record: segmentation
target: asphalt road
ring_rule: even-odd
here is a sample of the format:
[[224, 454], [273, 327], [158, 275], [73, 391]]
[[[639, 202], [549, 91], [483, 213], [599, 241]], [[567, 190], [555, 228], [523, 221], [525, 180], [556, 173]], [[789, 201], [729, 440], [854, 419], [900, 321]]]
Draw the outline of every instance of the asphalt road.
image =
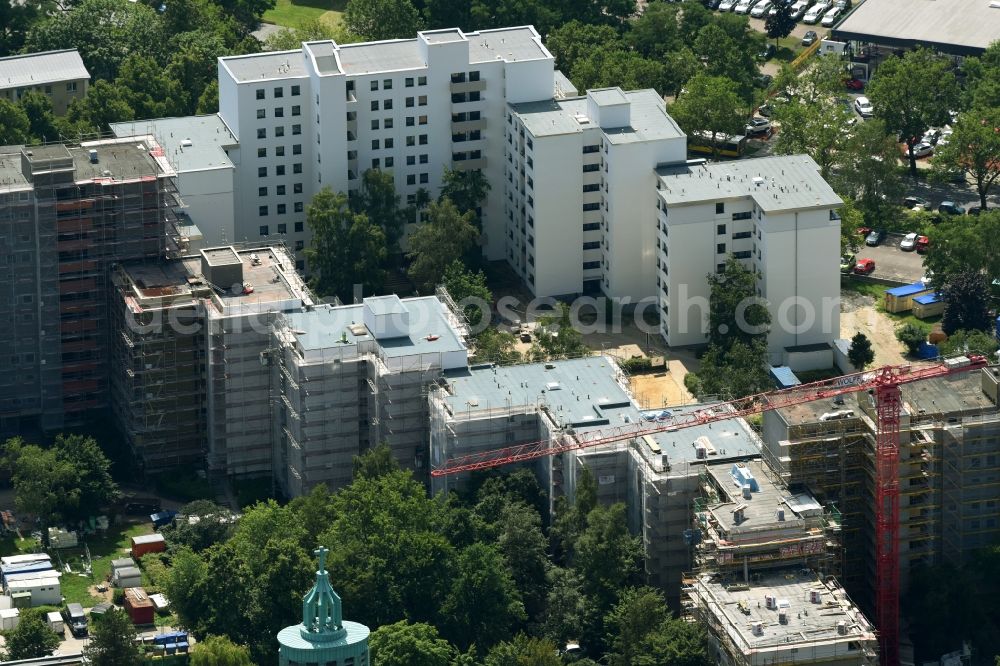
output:
[[856, 255], [858, 259], [865, 258], [875, 259], [876, 269], [872, 276], [876, 277], [897, 280], [908, 283], [915, 282], [924, 276], [923, 256], [913, 251], [905, 252], [899, 249], [899, 243], [902, 239], [903, 234], [889, 234], [884, 242], [879, 246], [871, 247], [862, 244]]

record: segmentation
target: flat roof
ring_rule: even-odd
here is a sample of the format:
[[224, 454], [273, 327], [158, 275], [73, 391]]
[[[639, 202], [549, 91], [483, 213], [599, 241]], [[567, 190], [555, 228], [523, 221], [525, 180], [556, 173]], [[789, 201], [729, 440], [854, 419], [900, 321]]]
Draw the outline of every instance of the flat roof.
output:
[[[295, 312], [287, 315], [287, 325], [301, 347], [308, 351], [325, 349], [367, 342], [376, 343], [387, 357], [402, 357], [430, 353], [442, 353], [462, 351], [466, 349], [464, 341], [451, 324], [445, 305], [434, 296], [398, 299], [409, 313], [410, 332], [407, 336], [375, 340], [364, 324], [364, 304], [373, 298], [365, 299], [363, 304], [318, 307], [308, 312]], [[375, 298], [382, 306], [388, 302], [383, 298]]]
[[416, 39], [337, 45], [337, 52], [343, 72], [348, 75], [360, 75], [401, 70], [426, 68], [427, 64], [421, 53]]
[[[452, 414], [474, 416], [477, 411], [508, 408], [532, 410], [543, 402], [562, 424], [582, 434], [595, 429], [650, 422], [643, 414], [654, 415], [640, 409], [625, 386], [626, 380], [608, 358], [601, 356], [541, 363], [504, 366], [476, 366], [444, 373], [447, 395], [443, 400]], [[711, 460], [759, 454], [760, 450], [757, 439], [742, 420], [733, 418], [708, 425], [694, 426], [671, 432], [661, 432], [650, 435], [660, 446], [669, 463], [705, 461], [697, 458], [695, 442], [706, 437], [716, 449]], [[655, 410], [656, 416], [668, 412], [662, 419], [665, 425], [672, 418], [710, 406], [702, 404]]]
[[227, 246], [201, 250], [200, 254], [209, 262], [209, 265], [215, 266], [232, 265], [241, 263], [240, 257], [235, 248]]
[[611, 106], [628, 104], [630, 102], [621, 89], [617, 87], [610, 87], [608, 88], [592, 89], [588, 91], [588, 97], [592, 97], [597, 104], [603, 106], [607, 105]]
[[841, 206], [843, 202], [821, 175], [819, 167], [809, 155], [788, 155], [689, 165], [664, 166], [657, 170], [660, 182], [659, 195], [668, 205], [683, 206], [727, 199], [750, 197], [765, 212]]
[[980, 53], [1000, 37], [1000, 8], [991, 7], [991, 0], [864, 0], [834, 31], [835, 39], [881, 42], [896, 46], [926, 45], [959, 55]]
[[[724, 494], [719, 503], [711, 505], [710, 510], [720, 526], [726, 530], [754, 530], [770, 527], [777, 529], [801, 529], [803, 521], [788, 508], [783, 521], [777, 521], [777, 510], [786, 506], [785, 501], [789, 494], [785, 488], [777, 486], [770, 478], [771, 473], [759, 459], [737, 463], [733, 462], [707, 465], [706, 470]], [[740, 465], [756, 480], [758, 490], [752, 491], [749, 499], [743, 497], [742, 490], [732, 472], [733, 465]], [[734, 522], [734, 507], [743, 506], [744, 519], [738, 524]]]
[[292, 51], [270, 52], [219, 58], [223, 64], [239, 83], [303, 77], [307, 76], [302, 49]]
[[648, 89], [623, 92], [618, 89], [603, 89], [599, 91], [588, 91], [588, 95], [596, 94], [600, 97], [618, 100], [618, 92], [630, 105], [630, 126], [608, 129], [599, 127], [593, 119], [589, 118], [587, 96], [573, 97], [532, 102], [510, 105], [511, 111], [517, 115], [534, 137], [568, 134], [593, 129], [601, 130], [611, 144], [618, 144], [686, 137], [684, 133], [668, 113], [660, 95], [654, 90]]
[[554, 70], [554, 96], [561, 99], [564, 98], [575, 97], [579, 95], [578, 89], [573, 84], [567, 76], [561, 70]]
[[902, 297], [909, 296], [923, 292], [929, 291], [932, 288], [926, 283], [921, 281], [912, 284], [899, 286], [885, 290], [885, 293], [897, 297]]
[[447, 43], [465, 41], [465, 37], [461, 30], [457, 28], [449, 28], [445, 29], [430, 31], [425, 31], [418, 33], [429, 43]]
[[776, 381], [780, 382], [782, 387], [788, 387], [800, 384], [802, 383], [795, 375], [789, 366], [771, 366], [770, 373]]
[[[707, 574], [698, 578], [693, 593], [701, 598], [703, 611], [712, 613], [719, 622], [720, 627], [739, 651], [749, 655], [754, 652], [754, 660], [770, 660], [761, 653], [789, 651], [789, 662], [795, 659], [792, 649], [812, 646], [811, 658], [829, 657], [836, 654], [846, 658], [852, 652], [860, 658], [862, 648], [875, 649], [877, 641], [873, 626], [854, 605], [843, 589], [833, 579], [825, 582], [814, 572], [797, 568], [757, 571], [752, 585], [730, 584], [721, 577]], [[768, 610], [766, 600], [769, 596], [777, 599], [778, 608]], [[761, 622], [762, 635], [755, 635], [752, 628], [755, 622]], [[810, 602], [810, 592], [819, 592], [820, 603]], [[779, 611], [785, 611], [786, 620], [784, 624], [779, 621]], [[845, 623], [843, 635], [837, 628], [840, 622]], [[828, 645], [830, 653], [822, 652], [822, 645]]]
[[60, 82], [84, 79], [90, 79], [90, 75], [76, 49], [67, 49], [11, 56], [0, 58], [0, 89], [36, 86]]
[[[242, 265], [244, 283], [249, 283], [254, 290], [250, 293], [234, 293], [223, 285], [223, 291], [215, 291], [217, 298], [225, 307], [249, 304], [265, 304], [307, 298], [308, 294], [299, 276], [294, 269], [294, 260], [285, 251], [266, 246], [251, 248], [242, 248], [235, 250]], [[187, 274], [191, 276], [202, 276], [201, 254], [181, 259]], [[232, 252], [232, 248], [221, 248], [222, 252], [228, 254]], [[256, 263], [251, 260], [251, 255], [256, 255], [258, 259]], [[207, 253], [216, 252], [218, 248], [203, 251]]]
[[21, 166], [21, 146], [6, 146], [0, 148], [0, 190], [28, 190], [32, 189], [32, 184], [23, 174]]
[[[150, 154], [151, 148], [143, 138], [129, 138], [105, 140], [68, 147], [74, 161], [75, 177], [76, 182], [96, 179], [109, 178], [116, 180], [127, 180], [164, 174], [164, 165]], [[97, 150], [98, 163], [91, 163], [89, 155], [90, 150]]]
[[928, 305], [936, 303], [941, 300], [941, 295], [937, 291], [932, 293], [918, 296], [913, 299], [914, 302], [923, 305]]
[[217, 114], [202, 115], [113, 123], [109, 126], [116, 137], [137, 136], [152, 136], [176, 171], [183, 172], [222, 168], [233, 169], [234, 165], [227, 154], [225, 148], [239, 145], [237, 139]]

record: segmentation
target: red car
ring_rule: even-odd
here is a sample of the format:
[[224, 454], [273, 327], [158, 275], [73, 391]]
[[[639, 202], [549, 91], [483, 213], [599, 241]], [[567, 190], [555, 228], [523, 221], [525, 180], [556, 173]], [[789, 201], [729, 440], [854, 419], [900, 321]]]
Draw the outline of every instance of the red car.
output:
[[856, 78], [845, 79], [845, 85], [847, 89], [856, 91], [860, 91], [864, 89], [864, 82]]
[[864, 259], [858, 259], [857, 263], [854, 268], [854, 274], [867, 275], [872, 273], [875, 269], [875, 261], [872, 259], [862, 258]]
[[863, 225], [862, 227], [859, 227], [857, 231], [859, 236], [863, 238], [867, 237], [871, 233], [872, 229]]
[[929, 238], [925, 236], [918, 236], [916, 240], [915, 246], [916, 252], [922, 254], [926, 253], [929, 247]]

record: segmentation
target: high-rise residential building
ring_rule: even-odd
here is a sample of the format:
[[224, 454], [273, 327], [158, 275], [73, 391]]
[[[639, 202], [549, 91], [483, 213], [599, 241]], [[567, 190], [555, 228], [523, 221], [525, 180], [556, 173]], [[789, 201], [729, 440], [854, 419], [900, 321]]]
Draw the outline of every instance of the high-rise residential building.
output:
[[[15, 55], [0, 58], [0, 98], [17, 103], [27, 92], [34, 91], [44, 94], [51, 101], [53, 112], [57, 115], [64, 115], [73, 99], [82, 99], [86, 95], [89, 85], [90, 75], [76, 49], [61, 50]], [[54, 140], [59, 137], [38, 137], [43, 140]]]
[[768, 302], [772, 321], [768, 341], [773, 365], [791, 365], [794, 369], [811, 370], [802, 360], [818, 349], [826, 352], [821, 367], [833, 367], [832, 341], [839, 336], [839, 297], [840, 199], [820, 174], [818, 165], [807, 155], [794, 155], [660, 168], [653, 204], [659, 209], [655, 282], [659, 299], [661, 335], [671, 347], [704, 343], [707, 335], [709, 284], [705, 274], [723, 270], [727, 258], [732, 255], [757, 274], [757, 295]]
[[171, 166], [141, 138], [132, 137], [70, 146], [61, 144], [0, 149], [0, 276], [5, 287], [0, 306], [6, 324], [0, 328], [0, 342], [5, 350], [0, 358], [0, 430], [6, 432], [30, 432], [35, 428], [50, 430], [81, 421], [89, 411], [108, 406], [108, 359], [110, 351], [110, 273], [113, 265], [126, 260], [159, 258], [174, 247], [167, 231], [175, 223], [178, 204]]

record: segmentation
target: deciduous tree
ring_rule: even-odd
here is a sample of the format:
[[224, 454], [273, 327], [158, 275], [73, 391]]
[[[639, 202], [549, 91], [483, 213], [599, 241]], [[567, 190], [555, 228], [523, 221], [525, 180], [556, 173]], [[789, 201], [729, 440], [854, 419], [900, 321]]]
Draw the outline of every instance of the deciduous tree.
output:
[[40, 609], [30, 608], [20, 610], [19, 623], [14, 629], [3, 632], [5, 650], [1, 653], [4, 660], [14, 660], [33, 659], [51, 655], [58, 647], [60, 642], [57, 636], [47, 624], [44, 613]]
[[245, 646], [234, 643], [226, 637], [218, 636], [209, 636], [198, 642], [191, 655], [190, 662], [191, 666], [255, 666], [251, 659], [249, 651]]
[[998, 348], [998, 342], [995, 336], [991, 332], [979, 330], [958, 330], [953, 333], [944, 341], [938, 344], [939, 353], [943, 356], [959, 355], [969, 353], [978, 353], [986, 356], [994, 363], [996, 359], [995, 355]]
[[441, 637], [434, 626], [424, 623], [410, 623], [403, 620], [395, 623], [379, 627], [371, 634], [369, 643], [372, 663], [381, 666], [450, 666], [457, 652], [454, 647]]
[[855, 126], [845, 145], [839, 148], [840, 153], [837, 158], [838, 167], [836, 177], [839, 190], [853, 200], [855, 206], [862, 214], [867, 225], [878, 226], [899, 218], [901, 210], [898, 202], [903, 198], [904, 185], [897, 169], [899, 151], [897, 143], [886, 131], [884, 123], [876, 118]]
[[766, 301], [756, 296], [756, 273], [744, 266], [742, 262], [731, 255], [726, 262], [722, 273], [712, 273], [707, 276], [710, 290], [709, 305], [709, 320], [708, 343], [726, 351], [736, 342], [748, 343], [761, 339], [766, 339], [771, 319]]
[[619, 34], [611, 26], [586, 24], [576, 20], [572, 20], [553, 30], [546, 39], [546, 46], [555, 57], [557, 66], [564, 72], [570, 73], [578, 61], [582, 60], [594, 51], [600, 48], [609, 48], [615, 50], [619, 50], [623, 48]]
[[483, 662], [483, 666], [560, 666], [564, 663], [559, 655], [559, 651], [556, 645], [548, 639], [533, 637], [520, 633], [509, 641], [505, 641], [497, 644], [492, 647]]
[[52, 111], [52, 105], [48, 96], [38, 90], [30, 90], [23, 95], [18, 103], [25, 113], [29, 121], [29, 133], [34, 141], [53, 141], [58, 139], [59, 135], [55, 117]]
[[443, 177], [439, 200], [450, 199], [461, 213], [472, 211], [476, 214], [477, 223], [480, 218], [479, 210], [490, 189], [490, 185], [481, 170], [457, 170], [446, 168]]
[[718, 158], [718, 140], [720, 135], [733, 135], [741, 133], [746, 116], [745, 105], [738, 93], [737, 85], [730, 79], [718, 76], [710, 76], [702, 74], [696, 76], [687, 82], [686, 91], [668, 108], [671, 115], [688, 134], [701, 133], [712, 142], [714, 158]]
[[4, 99], [0, 99], [0, 145], [15, 145], [29, 142], [31, 138], [31, 125], [30, 120], [24, 109], [17, 104]]
[[90, 629], [90, 637], [82, 653], [93, 666], [140, 666], [142, 659], [139, 648], [135, 641], [136, 631], [129, 616], [123, 610], [111, 609], [98, 622], [94, 622]]
[[392, 172], [378, 169], [368, 169], [362, 175], [361, 189], [350, 200], [351, 206], [357, 212], [365, 214], [370, 222], [381, 229], [386, 241], [388, 253], [395, 253], [399, 252], [399, 241], [402, 236], [404, 225], [412, 214], [401, 206], [401, 197], [397, 194]]
[[954, 274], [945, 281], [940, 291], [945, 304], [945, 310], [941, 322], [944, 333], [950, 335], [961, 330], [969, 331], [974, 330], [986, 331], [991, 330], [992, 324], [989, 307], [989, 286], [983, 274], [975, 272], [967, 271]]
[[778, 2], [775, 7], [775, 13], [768, 15], [765, 21], [765, 29], [768, 37], [775, 40], [776, 47], [779, 40], [788, 37], [796, 26], [796, 22], [791, 13], [791, 6], [783, 2]]
[[407, 255], [412, 262], [407, 273], [425, 292], [431, 291], [442, 279], [448, 266], [457, 257], [464, 257], [475, 245], [479, 234], [474, 224], [475, 213], [471, 211], [462, 214], [450, 200], [445, 199], [428, 205], [428, 222], [418, 227], [409, 238], [409, 251]]
[[412, 38], [422, 27], [422, 20], [418, 11], [410, 0], [348, 0], [343, 17], [344, 24], [350, 31], [371, 41], [407, 38]]
[[492, 293], [487, 285], [486, 276], [482, 271], [474, 272], [468, 271], [460, 260], [456, 259], [446, 269], [442, 278], [443, 284], [454, 301], [463, 308], [463, 313], [468, 323], [473, 329], [477, 329], [481, 326], [488, 325], [492, 300]]
[[933, 163], [935, 170], [949, 172], [958, 171], [968, 175], [975, 183], [980, 199], [980, 207], [985, 210], [987, 206], [987, 195], [1000, 177], [1000, 106], [991, 108], [977, 108], [960, 114], [953, 127], [953, 133], [946, 145], [936, 147]]
[[927, 324], [910, 322], [896, 329], [896, 337], [905, 347], [908, 354], [915, 355], [918, 351], [921, 345], [925, 342], [930, 331], [930, 327]]

